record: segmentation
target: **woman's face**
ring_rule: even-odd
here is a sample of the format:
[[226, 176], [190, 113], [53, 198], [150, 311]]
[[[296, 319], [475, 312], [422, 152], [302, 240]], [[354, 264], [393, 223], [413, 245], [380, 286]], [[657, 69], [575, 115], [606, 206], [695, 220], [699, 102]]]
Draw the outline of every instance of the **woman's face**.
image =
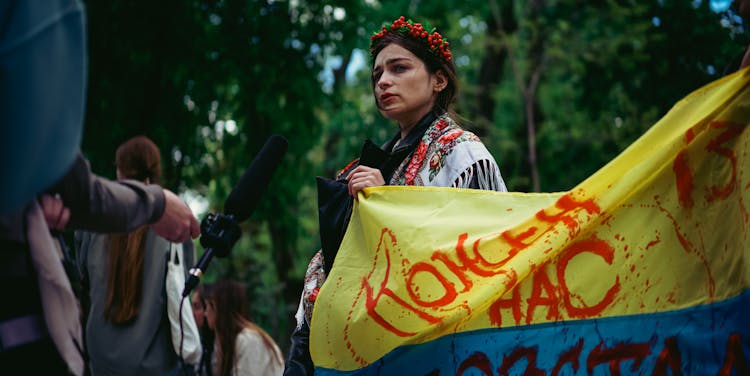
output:
[[215, 304], [212, 300], [207, 300], [206, 303], [206, 307], [204, 313], [206, 321], [207, 324], [210, 329], [214, 330], [215, 328], [216, 313], [215, 308]]
[[411, 127], [432, 109], [438, 93], [445, 88], [445, 80], [441, 72], [434, 74], [429, 73], [423, 61], [408, 50], [396, 44], [392, 43], [381, 50], [375, 58], [373, 69], [374, 95], [380, 111], [386, 118], [397, 121], [403, 127]]
[[191, 304], [194, 317], [196, 324], [200, 327], [204, 325], [205, 315], [203, 303], [201, 301], [199, 294], [195, 293], [191, 299]]

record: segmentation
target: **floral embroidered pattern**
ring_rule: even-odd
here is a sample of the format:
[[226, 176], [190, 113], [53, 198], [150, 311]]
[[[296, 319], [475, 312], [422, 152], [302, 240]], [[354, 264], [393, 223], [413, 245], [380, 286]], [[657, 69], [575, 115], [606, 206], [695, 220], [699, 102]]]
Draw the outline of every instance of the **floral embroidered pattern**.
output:
[[313, 307], [319, 291], [326, 279], [323, 266], [323, 258], [322, 251], [318, 251], [313, 257], [309, 263], [305, 276], [302, 297], [302, 302], [304, 309], [304, 318], [309, 323], [311, 322]]
[[451, 124], [443, 117], [442, 117], [437, 120], [435, 124], [429, 128], [423, 137], [409, 161], [404, 174], [404, 178], [401, 184], [408, 185], [415, 185], [415, 177], [422, 168], [424, 164], [424, 160], [428, 150], [428, 146], [440, 133], [440, 132]]
[[308, 301], [314, 303], [317, 298], [317, 296], [319, 292], [319, 287], [318, 289], [317, 287], [313, 289], [308, 297]]
[[[445, 164], [446, 158], [457, 144], [466, 141], [471, 141], [480, 142], [478, 138], [471, 133], [464, 131], [447, 116], [443, 115], [427, 130], [412, 156], [403, 162], [396, 171], [391, 180], [391, 185], [424, 185], [424, 182], [418, 178], [419, 172], [423, 170], [426, 162], [429, 170], [429, 180], [432, 181]], [[425, 161], [428, 155], [429, 159]]]
[[418, 145], [412, 157], [410, 162], [407, 167], [404, 176], [405, 179], [404, 184], [407, 185], [414, 185], [414, 179], [423, 164], [424, 158], [428, 148], [426, 144], [423, 139]]
[[430, 145], [428, 152], [433, 155], [431, 158], [429, 167], [429, 180], [432, 181], [440, 171], [445, 164], [448, 155], [454, 150], [456, 145], [462, 142], [469, 141], [481, 142], [473, 133], [464, 132], [459, 129], [452, 129], [439, 137], [437, 141]]

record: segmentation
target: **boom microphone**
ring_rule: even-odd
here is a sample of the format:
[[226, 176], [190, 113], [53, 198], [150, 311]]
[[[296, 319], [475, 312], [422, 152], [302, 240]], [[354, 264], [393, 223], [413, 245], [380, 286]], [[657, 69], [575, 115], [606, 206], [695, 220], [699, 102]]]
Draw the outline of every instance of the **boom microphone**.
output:
[[208, 214], [201, 223], [201, 237], [200, 242], [205, 250], [195, 267], [191, 269], [182, 294], [184, 298], [195, 288], [214, 255], [218, 257], [226, 257], [241, 234], [239, 223], [248, 218], [255, 209], [262, 195], [266, 190], [272, 176], [286, 152], [288, 145], [287, 139], [279, 135], [272, 135], [263, 146], [230, 194], [224, 205], [224, 214]]
[[273, 174], [287, 150], [288, 144], [287, 140], [283, 137], [275, 134], [269, 138], [250, 166], [243, 175], [225, 202], [224, 209], [224, 213], [234, 215], [237, 221], [241, 222], [248, 218], [255, 209], [262, 195], [266, 189]]

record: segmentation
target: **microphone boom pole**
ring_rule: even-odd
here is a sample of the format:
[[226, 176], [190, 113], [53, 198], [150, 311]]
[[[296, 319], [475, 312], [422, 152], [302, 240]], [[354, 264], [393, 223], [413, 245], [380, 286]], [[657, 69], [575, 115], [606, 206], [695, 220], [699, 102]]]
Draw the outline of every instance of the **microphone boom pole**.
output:
[[288, 141], [280, 135], [272, 135], [263, 146], [230, 194], [224, 204], [224, 214], [208, 214], [201, 223], [201, 237], [200, 242], [205, 250], [195, 267], [191, 268], [182, 294], [184, 298], [196, 287], [206, 270], [214, 255], [226, 258], [241, 234], [239, 223], [248, 218], [254, 210], [267, 187], [274, 172], [280, 163], [288, 147]]
[[190, 269], [188, 278], [185, 282], [185, 286], [182, 295], [184, 298], [196, 287], [207, 268], [214, 255], [218, 257], [224, 257], [228, 255], [234, 245], [241, 235], [241, 230], [237, 222], [232, 214], [213, 214], [209, 213], [201, 223], [201, 237], [200, 242], [205, 251], [195, 267]]

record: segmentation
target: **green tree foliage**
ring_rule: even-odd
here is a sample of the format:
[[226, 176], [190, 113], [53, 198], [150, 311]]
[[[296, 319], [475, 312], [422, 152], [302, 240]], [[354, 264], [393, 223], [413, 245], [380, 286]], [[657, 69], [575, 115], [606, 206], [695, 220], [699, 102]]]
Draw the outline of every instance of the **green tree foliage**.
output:
[[150, 136], [162, 148], [166, 180], [162, 184], [176, 191], [192, 190], [207, 197], [210, 211], [221, 211], [224, 200], [267, 138], [276, 132], [289, 139], [289, 150], [257, 210], [243, 228], [245, 236], [234, 249], [230, 261], [222, 266], [217, 260], [207, 280], [226, 276], [247, 281], [251, 291], [260, 293], [255, 306], [261, 317], [258, 321], [271, 325], [270, 331], [277, 336], [288, 329], [302, 274], [294, 260], [311, 256], [315, 241], [296, 243], [303, 236], [301, 222], [312, 215], [300, 191], [314, 176], [316, 168], [307, 156], [320, 136], [320, 122], [313, 111], [324, 106], [325, 101], [318, 78], [325, 50], [311, 46], [332, 42], [324, 34], [337, 29], [319, 14], [307, 19], [289, 17], [295, 12], [287, 2], [261, 1], [206, 1], [125, 2], [88, 3], [90, 60], [89, 93], [84, 149], [95, 170], [113, 177], [112, 161], [115, 147], [127, 138], [139, 134]]
[[205, 198], [210, 212], [221, 212], [224, 200], [267, 138], [276, 132], [289, 138], [289, 150], [253, 216], [243, 224], [243, 235], [228, 259], [214, 260], [205, 281], [227, 276], [248, 283], [254, 318], [286, 348], [306, 264], [318, 247], [315, 175], [330, 176], [359, 154], [364, 138], [383, 143], [396, 132], [396, 125], [378, 115], [371, 93], [369, 38], [381, 25], [403, 15], [435, 25], [450, 42], [462, 86], [456, 106], [465, 127], [479, 135], [497, 159], [511, 191], [556, 191], [570, 189], [615, 157], [687, 93], [720, 76], [749, 42], [737, 17], [730, 11], [715, 13], [706, 1], [686, 0], [615, 1], [541, 0], [469, 0], [440, 2], [412, 0], [228, 0], [139, 2], [117, 0], [87, 3], [90, 59], [87, 117], [83, 148], [95, 171], [113, 178], [114, 148], [128, 137], [145, 133], [162, 148], [166, 187]]

